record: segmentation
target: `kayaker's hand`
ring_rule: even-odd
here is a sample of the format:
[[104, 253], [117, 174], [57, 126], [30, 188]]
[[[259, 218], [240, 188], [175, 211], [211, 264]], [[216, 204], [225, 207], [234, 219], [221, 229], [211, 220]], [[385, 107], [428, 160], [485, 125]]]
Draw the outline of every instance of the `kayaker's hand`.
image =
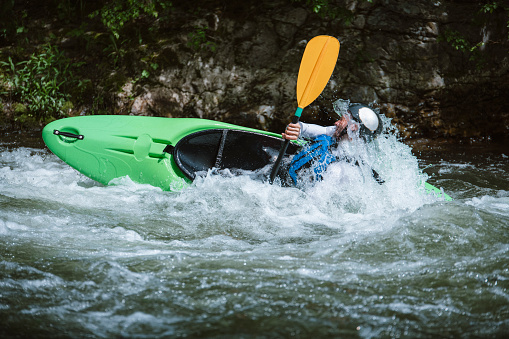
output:
[[282, 137], [285, 139], [290, 140], [297, 140], [300, 134], [300, 125], [299, 123], [293, 124], [295, 123], [289, 123], [287, 127], [285, 133], [282, 133]]
[[345, 131], [346, 133], [346, 129], [348, 126], [348, 119], [347, 121], [346, 117], [342, 117], [342, 118], [335, 122], [336, 129], [333, 136], [337, 139], [338, 139], [344, 134], [341, 132]]

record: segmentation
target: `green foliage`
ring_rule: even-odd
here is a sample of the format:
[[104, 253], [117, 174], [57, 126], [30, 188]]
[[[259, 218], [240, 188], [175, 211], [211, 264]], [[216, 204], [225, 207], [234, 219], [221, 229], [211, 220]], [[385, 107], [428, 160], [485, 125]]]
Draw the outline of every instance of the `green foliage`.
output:
[[483, 13], [486, 14], [490, 13], [491, 14], [498, 9], [501, 9], [506, 11], [508, 18], [506, 27], [508, 28], [508, 35], [507, 37], [509, 41], [509, 7], [506, 3], [506, 5], [501, 4], [499, 1], [495, 1], [482, 5], [480, 11], [479, 9], [479, 13]]
[[489, 3], [485, 4], [481, 7], [480, 12], [485, 13], [494, 13], [492, 12], [501, 6], [498, 2], [492, 2], [494, 3]]
[[136, 80], [135, 78], [135, 82], [137, 82], [141, 80], [148, 79], [152, 71], [156, 71], [159, 67], [158, 63], [154, 62], [154, 55], [149, 55], [141, 59], [141, 62], [147, 67], [143, 69], [141, 74]]
[[[87, 40], [87, 47], [91, 44], [103, 44], [104, 47], [102, 51], [117, 70], [120, 65], [125, 64], [125, 58], [134, 50], [133, 46], [140, 46], [143, 42], [143, 37], [140, 31], [140, 27], [149, 25], [136, 25], [136, 23], [142, 20], [154, 20], [165, 14], [172, 9], [172, 2], [167, 0], [108, 0], [102, 8], [93, 12], [89, 16], [90, 19], [100, 18], [101, 22], [106, 29], [106, 34], [102, 33], [95, 34], [93, 41], [85, 34], [81, 30], [73, 33], [78, 34]], [[145, 69], [138, 78], [138, 80], [149, 78], [150, 72]]]
[[481, 41], [473, 44], [466, 39], [462, 34], [457, 31], [451, 30], [446, 30], [443, 34], [438, 37], [437, 41], [443, 41], [447, 42], [450, 46], [456, 50], [461, 52], [468, 56], [469, 61], [477, 63], [477, 68], [482, 68], [485, 61], [485, 59], [481, 52], [480, 47], [485, 45], [485, 42]]
[[8, 62], [2, 61], [0, 65], [3, 71], [4, 81], [7, 85], [11, 99], [26, 107], [26, 111], [20, 112], [16, 112], [21, 116], [36, 118], [41, 120], [51, 116], [59, 116], [64, 115], [64, 106], [70, 107], [71, 93], [82, 90], [87, 84], [87, 81], [79, 80], [74, 76], [73, 69], [79, 67], [80, 63], [73, 63], [60, 52], [57, 47], [49, 45], [45, 45], [40, 53], [33, 53], [28, 60], [23, 61], [16, 63], [9, 57]]
[[[150, 55], [152, 48], [147, 43], [152, 37], [153, 30], [157, 30], [167, 20], [168, 14], [172, 10], [172, 0], [104, 0], [91, 2], [82, 0], [55, 0], [23, 4], [15, 0], [1, 0], [0, 5], [0, 40], [5, 39], [13, 48], [5, 49], [10, 57], [0, 55], [0, 99], [4, 108], [8, 106], [18, 121], [41, 121], [53, 117], [60, 117], [76, 107], [84, 105], [90, 114], [109, 113], [112, 107], [112, 92], [123, 86], [120, 80], [111, 85], [104, 73], [113, 71], [119, 74], [130, 72], [136, 82], [147, 80], [152, 73], [157, 71], [159, 66]], [[81, 51], [79, 58], [96, 65], [94, 76], [97, 80], [93, 87], [91, 80], [79, 76], [78, 63], [70, 61], [55, 45], [61, 42], [66, 42], [70, 53]], [[65, 27], [61, 30], [47, 29], [39, 29], [46, 23], [51, 23], [51, 27]], [[42, 40], [47, 44], [42, 48], [36, 47]], [[51, 17], [47, 17], [44, 13], [52, 13]], [[40, 51], [33, 53], [35, 47]], [[140, 73], [134, 76], [133, 71]]]
[[188, 41], [187, 46], [192, 48], [196, 50], [208, 49], [213, 52], [216, 50], [217, 46], [216, 42], [209, 41], [207, 35], [208, 27], [202, 27], [196, 26], [193, 32], [189, 33], [188, 36], [189, 40]]
[[[467, 39], [464, 35], [459, 32], [455, 30], [445, 30], [445, 32], [438, 37], [438, 41], [445, 41], [451, 45], [455, 50], [468, 54], [471, 61], [480, 61], [481, 57], [480, 52], [480, 48], [488, 43], [483, 41], [476, 42], [472, 42]], [[478, 11], [476, 15], [488, 15], [492, 14], [498, 9], [505, 10], [508, 16], [507, 26], [509, 29], [509, 6], [503, 6], [499, 1], [494, 1], [482, 5]], [[489, 16], [484, 18], [485, 22], [490, 20]], [[509, 31], [507, 37], [509, 41]]]
[[469, 42], [468, 42], [464, 36], [457, 31], [449, 30], [445, 30], [445, 32], [437, 39], [440, 41], [445, 41], [449, 43], [453, 48], [459, 51], [464, 52], [471, 51], [471, 47]]
[[142, 16], [146, 15], [157, 18], [159, 14], [158, 8], [164, 10], [171, 8], [172, 4], [171, 2], [163, 0], [111, 0], [106, 3], [105, 6], [89, 15], [90, 18], [100, 17], [102, 22], [115, 39], [119, 39], [122, 29], [129, 23], [133, 22]]

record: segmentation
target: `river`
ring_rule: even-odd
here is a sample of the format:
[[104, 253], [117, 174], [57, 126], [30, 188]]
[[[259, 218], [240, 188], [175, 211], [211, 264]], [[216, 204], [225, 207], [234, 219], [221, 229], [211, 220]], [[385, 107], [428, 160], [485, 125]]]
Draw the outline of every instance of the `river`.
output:
[[[124, 179], [111, 186], [103, 186], [79, 174], [46, 150], [38, 135], [4, 134], [0, 140], [0, 337], [59, 338], [309, 338], [452, 338], [505, 337], [509, 332], [509, 151], [506, 146], [466, 145], [421, 146], [412, 153], [403, 144], [390, 140], [385, 156], [392, 157], [391, 173], [401, 175], [383, 185], [353, 182], [343, 188], [328, 179], [305, 191], [251, 180], [249, 176], [208, 175], [181, 192], [168, 192]], [[454, 200], [450, 202], [424, 194], [404, 178], [416, 176], [416, 167], [422, 169], [428, 182], [445, 190]]]

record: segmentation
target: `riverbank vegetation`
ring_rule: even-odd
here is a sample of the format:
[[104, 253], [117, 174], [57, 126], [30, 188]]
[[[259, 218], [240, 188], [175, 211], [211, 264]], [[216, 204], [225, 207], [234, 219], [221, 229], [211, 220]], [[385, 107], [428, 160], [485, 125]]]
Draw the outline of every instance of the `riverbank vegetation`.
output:
[[36, 4], [22, 4], [14, 0], [7, 0], [2, 3], [1, 19], [5, 24], [0, 30], [0, 107], [3, 112], [3, 120], [11, 120], [23, 125], [43, 124], [54, 119], [64, 117], [77, 112], [88, 114], [102, 114], [123, 113], [113, 111], [112, 93], [118, 92], [130, 77], [131, 82], [142, 81], [149, 76], [151, 70], [157, 69], [157, 65], [150, 60], [149, 44], [154, 44], [172, 6], [172, 2], [165, 0], [138, 1], [134, 0], [89, 1], [77, 0], [62, 0], [46, 1]]

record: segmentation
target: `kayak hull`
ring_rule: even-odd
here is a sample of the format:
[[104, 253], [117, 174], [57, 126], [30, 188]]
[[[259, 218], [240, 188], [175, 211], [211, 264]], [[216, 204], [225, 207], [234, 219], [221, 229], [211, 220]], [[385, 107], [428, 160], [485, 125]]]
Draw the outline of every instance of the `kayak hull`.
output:
[[272, 133], [211, 120], [188, 118], [170, 118], [135, 116], [89, 116], [66, 118], [55, 121], [47, 125], [42, 132], [43, 140], [51, 151], [66, 163], [88, 177], [107, 186], [115, 178], [129, 176], [134, 182], [152, 185], [167, 190], [180, 190], [192, 181], [177, 165], [172, 152], [165, 151], [168, 147], [175, 146], [183, 138], [194, 133], [207, 130], [222, 130], [227, 129], [265, 135], [272, 138], [282, 139], [279, 135]]

